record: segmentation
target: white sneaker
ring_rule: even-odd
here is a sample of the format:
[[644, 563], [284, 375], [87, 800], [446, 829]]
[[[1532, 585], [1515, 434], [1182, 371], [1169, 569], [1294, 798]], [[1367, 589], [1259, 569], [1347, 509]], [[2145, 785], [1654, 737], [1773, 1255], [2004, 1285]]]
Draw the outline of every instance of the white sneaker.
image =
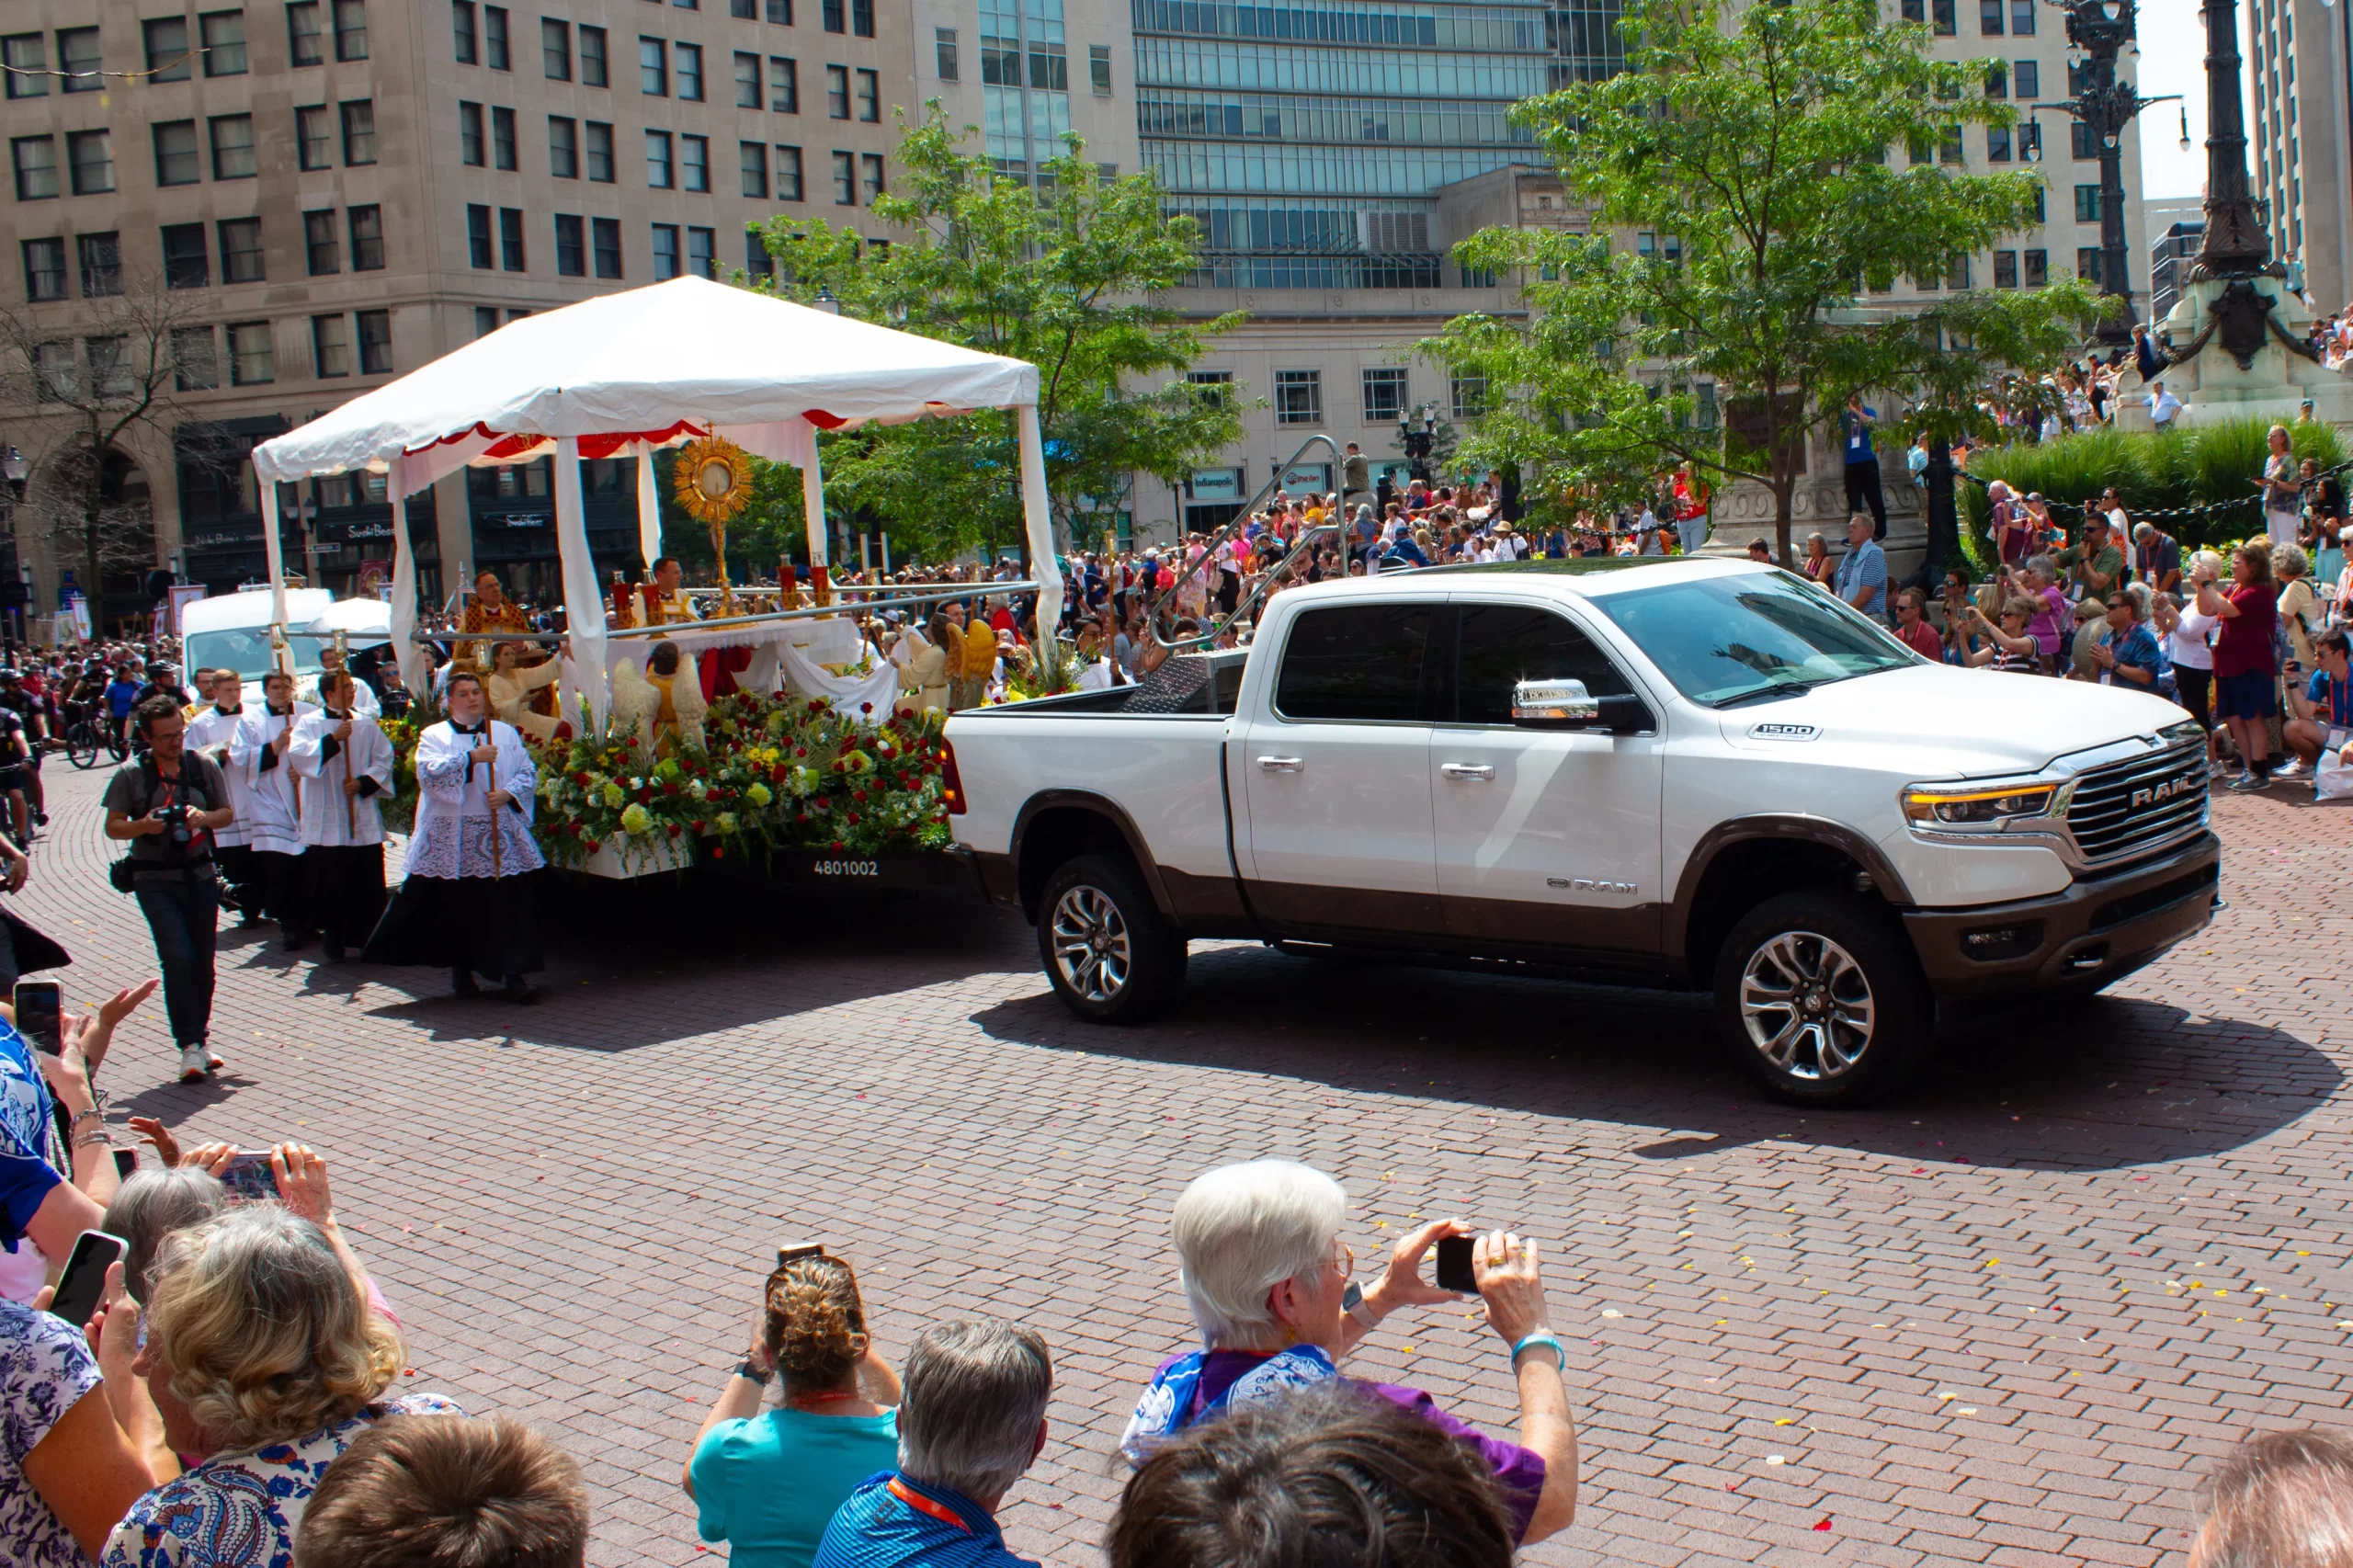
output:
[[2305, 766], [2302, 759], [2297, 757], [2290, 757], [2275, 767], [2272, 770], [2274, 778], [2293, 778], [2301, 776], [2305, 770]]
[[194, 1084], [205, 1082], [212, 1071], [222, 1063], [202, 1046], [188, 1046], [181, 1051], [178, 1081], [183, 1084]]

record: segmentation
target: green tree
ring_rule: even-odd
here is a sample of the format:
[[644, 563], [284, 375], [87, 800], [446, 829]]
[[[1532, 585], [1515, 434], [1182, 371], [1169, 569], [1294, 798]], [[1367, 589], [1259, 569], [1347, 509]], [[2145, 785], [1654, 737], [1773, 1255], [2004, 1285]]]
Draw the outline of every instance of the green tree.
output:
[[[1966, 393], [2011, 367], [2041, 368], [2067, 351], [2094, 306], [2091, 291], [2071, 278], [2035, 291], [1951, 292], [1900, 317], [1863, 301], [1901, 277], [1945, 279], [1961, 260], [2036, 222], [2041, 177], [2025, 171], [1971, 176], [1949, 168], [1969, 127], [2009, 127], [2017, 111], [1985, 91], [1995, 62], [1937, 62], [1922, 25], [1885, 25], [1877, 0], [1794, 0], [1733, 10], [1721, 0], [1626, 0], [1627, 72], [1529, 101], [1514, 111], [1554, 158], [1573, 204], [1590, 215], [1589, 233], [1487, 229], [1456, 247], [1465, 267], [1516, 270], [1529, 309], [1525, 318], [1466, 315], [1421, 347], [1458, 376], [1484, 377], [1491, 407], [1461, 455], [1466, 463], [1527, 464], [1539, 494], [1614, 501], [1648, 488], [1661, 470], [1688, 460], [1715, 483], [1753, 480], [1773, 494], [1780, 553], [1786, 562], [1807, 438], [1834, 422], [1850, 393], [1864, 389], [1919, 401], [1938, 426], [1961, 419]], [[1712, 420], [1695, 389], [1712, 387], [1724, 417]]]
[[[885, 245], [820, 220], [774, 219], [756, 226], [779, 268], [767, 290], [806, 302], [826, 289], [849, 315], [1037, 365], [1050, 505], [1065, 530], [1086, 497], [1100, 510], [1119, 509], [1137, 472], [1170, 483], [1242, 437], [1239, 411], [1229, 400], [1199, 397], [1180, 378], [1208, 338], [1235, 324], [1238, 315], [1200, 322], [1157, 302], [1196, 266], [1198, 225], [1166, 212], [1159, 185], [1148, 174], [1105, 180], [1074, 135], [1058, 156], [1040, 165], [1035, 187], [997, 176], [988, 159], [968, 153], [935, 99], [904, 134], [894, 161], [897, 190], [874, 199], [873, 216], [908, 236]], [[937, 555], [976, 545], [997, 548], [1024, 540], [1015, 419], [1006, 412], [870, 429], [825, 445], [826, 493], [887, 518], [893, 537]]]

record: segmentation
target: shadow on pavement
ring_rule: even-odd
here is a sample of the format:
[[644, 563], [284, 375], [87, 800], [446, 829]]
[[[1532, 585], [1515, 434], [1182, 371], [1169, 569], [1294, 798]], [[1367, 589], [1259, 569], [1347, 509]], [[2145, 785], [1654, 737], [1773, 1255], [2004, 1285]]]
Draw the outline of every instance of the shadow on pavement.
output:
[[[1046, 988], [972, 1015], [992, 1037], [1041, 1047], [1278, 1074], [1356, 1092], [1398, 1091], [1520, 1113], [1674, 1131], [1631, 1150], [1637, 1156], [1666, 1161], [1794, 1136], [1807, 1142], [1919, 1160], [2031, 1169], [2104, 1170], [2216, 1153], [2262, 1139], [2325, 1103], [2343, 1076], [2330, 1057], [2290, 1034], [2258, 1023], [2196, 1017], [2173, 1004], [2109, 997], [2066, 1010], [2020, 1008], [1995, 1023], [1964, 1021], [1943, 1031], [1933, 1063], [1896, 1097], [1857, 1110], [1800, 1109], [1767, 1098], [1721, 1051], [1706, 998], [1379, 964], [1297, 959], [1239, 944], [1193, 951], [1186, 997], [1165, 1018], [1130, 1029], [1086, 1025], [1073, 1017]], [[1241, 1038], [1220, 1028], [1226, 1018], [1249, 1021]]]
[[453, 997], [446, 971], [355, 964], [312, 968], [310, 988], [332, 993], [366, 983], [359, 998], [372, 1016], [401, 1019], [437, 1040], [501, 1039], [599, 1052], [619, 1051], [799, 1015], [922, 985], [958, 982], [976, 973], [1028, 969], [1035, 960], [1019, 924], [955, 897], [849, 889], [801, 890], [649, 879], [638, 883], [583, 885], [550, 879], [541, 881], [540, 903], [547, 971], [534, 979], [543, 994], [535, 1006], [506, 1004], [488, 982], [479, 998]]

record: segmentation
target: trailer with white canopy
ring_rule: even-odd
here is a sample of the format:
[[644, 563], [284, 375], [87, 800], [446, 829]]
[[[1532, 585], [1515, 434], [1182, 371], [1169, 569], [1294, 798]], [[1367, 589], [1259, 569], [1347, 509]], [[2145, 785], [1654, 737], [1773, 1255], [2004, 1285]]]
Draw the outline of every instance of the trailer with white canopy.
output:
[[[361, 471], [389, 475], [394, 543], [391, 616], [393, 644], [411, 689], [426, 688], [406, 497], [460, 468], [554, 458], [554, 516], [564, 609], [584, 694], [600, 721], [608, 710], [605, 598], [587, 541], [579, 465], [582, 459], [636, 458], [641, 549], [648, 570], [660, 551], [660, 516], [651, 455], [660, 448], [711, 436], [801, 470], [812, 567], [827, 563], [818, 434], [1008, 408], [1017, 415], [1020, 488], [1042, 641], [1059, 619], [1062, 596], [1047, 501], [1036, 367], [694, 277], [686, 277], [515, 320], [495, 332], [254, 449], [276, 625], [286, 623], [277, 484]], [[730, 619], [755, 641], [763, 623], [793, 619], [792, 610]]]

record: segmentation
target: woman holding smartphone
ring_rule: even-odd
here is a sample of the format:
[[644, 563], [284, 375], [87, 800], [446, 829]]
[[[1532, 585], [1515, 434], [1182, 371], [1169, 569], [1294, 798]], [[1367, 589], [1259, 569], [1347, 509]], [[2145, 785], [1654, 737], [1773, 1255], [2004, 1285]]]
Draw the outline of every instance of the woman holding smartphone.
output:
[[[788, 1252], [766, 1283], [760, 1321], [752, 1346], [707, 1415], [681, 1483], [698, 1505], [698, 1532], [704, 1540], [729, 1544], [731, 1562], [742, 1568], [808, 1568], [833, 1514], [861, 1482], [899, 1463], [896, 1410], [902, 1393], [895, 1372], [874, 1351], [853, 1270], [847, 1261], [815, 1251]], [[780, 1375], [779, 1400], [761, 1410], [767, 1385]]]

